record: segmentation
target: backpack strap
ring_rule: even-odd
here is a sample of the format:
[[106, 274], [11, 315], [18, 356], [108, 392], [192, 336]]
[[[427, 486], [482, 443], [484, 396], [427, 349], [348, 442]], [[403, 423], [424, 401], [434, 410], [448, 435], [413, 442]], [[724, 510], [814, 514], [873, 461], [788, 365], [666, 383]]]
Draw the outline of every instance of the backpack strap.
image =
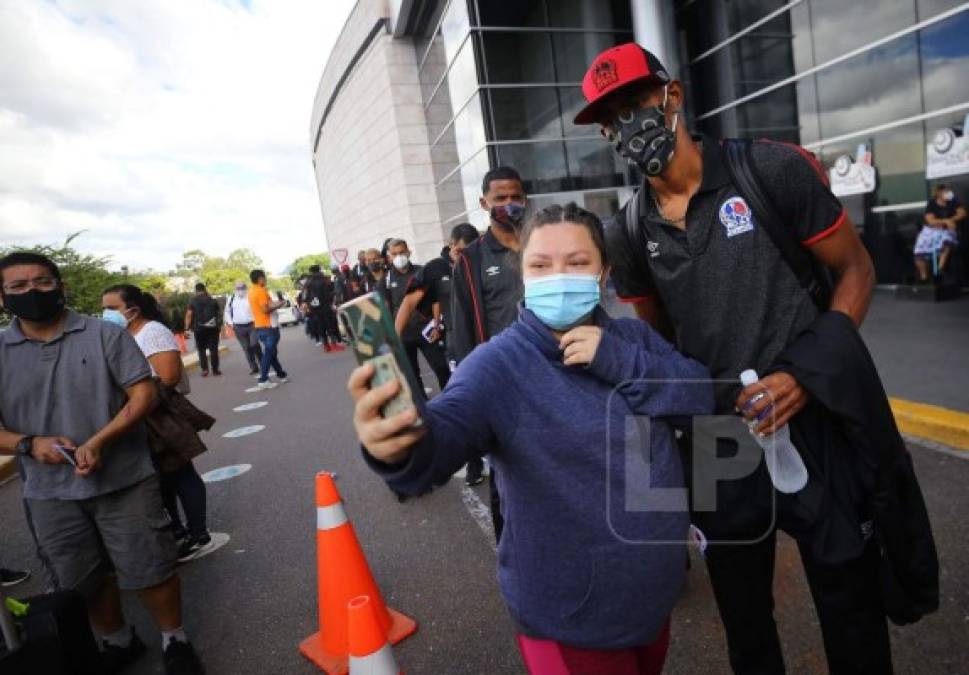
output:
[[816, 258], [803, 248], [794, 235], [794, 230], [785, 223], [774, 203], [766, 193], [752, 157], [752, 141], [745, 139], [724, 139], [722, 143], [726, 167], [737, 190], [759, 217], [758, 221], [808, 294], [821, 313], [829, 310], [832, 293], [832, 285], [829, 272]]

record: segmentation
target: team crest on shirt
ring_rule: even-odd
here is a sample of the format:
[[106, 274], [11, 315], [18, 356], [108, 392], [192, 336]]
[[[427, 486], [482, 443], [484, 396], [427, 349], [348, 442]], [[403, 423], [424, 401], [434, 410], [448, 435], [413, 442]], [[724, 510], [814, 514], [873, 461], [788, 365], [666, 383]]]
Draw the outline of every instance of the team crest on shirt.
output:
[[753, 230], [752, 212], [743, 198], [736, 196], [729, 199], [721, 205], [719, 212], [719, 217], [725, 229], [728, 238]]

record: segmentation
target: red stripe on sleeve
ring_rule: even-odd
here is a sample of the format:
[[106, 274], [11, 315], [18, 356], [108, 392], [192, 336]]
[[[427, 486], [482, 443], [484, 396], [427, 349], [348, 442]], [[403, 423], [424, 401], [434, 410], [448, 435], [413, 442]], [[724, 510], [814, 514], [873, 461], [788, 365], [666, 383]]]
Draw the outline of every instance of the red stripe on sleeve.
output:
[[618, 301], [625, 304], [643, 304], [650, 301], [654, 298], [654, 295], [643, 295], [645, 296], [627, 297], [617, 296]]
[[835, 232], [847, 219], [847, 215], [846, 210], [842, 209], [841, 213], [834, 223], [829, 227], [822, 231], [801, 242], [802, 246], [810, 246], [824, 239]]

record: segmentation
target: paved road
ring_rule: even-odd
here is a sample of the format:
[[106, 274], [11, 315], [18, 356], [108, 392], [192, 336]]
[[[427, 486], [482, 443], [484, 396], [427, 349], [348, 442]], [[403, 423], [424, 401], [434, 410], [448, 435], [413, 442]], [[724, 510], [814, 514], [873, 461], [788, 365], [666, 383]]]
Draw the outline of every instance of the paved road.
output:
[[[211, 449], [197, 461], [201, 471], [239, 463], [252, 463], [252, 471], [233, 479], [209, 485], [210, 527], [233, 537], [222, 550], [181, 568], [186, 599], [186, 623], [212, 674], [317, 673], [297, 652], [297, 643], [316, 629], [313, 475], [322, 468], [334, 471], [373, 570], [390, 604], [420, 621], [419, 632], [396, 649], [400, 666], [413, 675], [521, 673], [522, 668], [513, 643], [513, 627], [497, 594], [493, 545], [466, 510], [459, 479], [422, 499], [400, 504], [363, 465], [349, 424], [350, 406], [343, 389], [352, 364], [349, 353], [324, 355], [304, 339], [299, 328], [284, 329], [281, 357], [294, 381], [269, 392], [244, 393], [253, 383], [236, 348], [226, 358], [224, 378], [193, 378], [194, 401], [219, 419], [207, 440]], [[965, 573], [969, 536], [966, 514], [969, 461], [916, 446], [911, 447], [932, 514], [942, 562], [943, 604], [940, 612], [913, 627], [894, 631], [897, 673], [963, 673], [969, 660], [969, 582]], [[724, 643], [702, 561], [695, 558], [687, 590], [674, 615], [673, 641], [666, 673], [727, 672]], [[778, 557], [777, 614], [790, 673], [824, 673], [825, 668], [817, 623], [792, 541], [782, 538]], [[0, 487], [0, 555], [7, 566], [29, 565], [36, 578], [16, 590], [29, 593], [43, 590], [19, 508], [19, 482]], [[130, 597], [126, 599], [127, 610], [143, 637], [155, 639], [150, 623]], [[222, 438], [224, 432], [254, 423], [267, 426], [262, 432], [236, 439]], [[161, 673], [160, 655], [152, 652], [132, 673]], [[265, 400], [270, 405], [248, 412], [232, 412], [239, 404]]]

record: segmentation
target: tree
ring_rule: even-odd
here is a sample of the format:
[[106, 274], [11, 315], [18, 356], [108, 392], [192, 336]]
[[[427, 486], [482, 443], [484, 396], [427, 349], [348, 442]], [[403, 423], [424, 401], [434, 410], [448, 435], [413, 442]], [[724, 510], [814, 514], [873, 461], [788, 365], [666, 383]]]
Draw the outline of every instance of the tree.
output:
[[298, 258], [288, 267], [287, 272], [295, 285], [301, 275], [307, 274], [310, 266], [315, 264], [320, 266], [322, 270], [329, 270], [331, 266], [329, 252], [318, 253], [305, 255]]

